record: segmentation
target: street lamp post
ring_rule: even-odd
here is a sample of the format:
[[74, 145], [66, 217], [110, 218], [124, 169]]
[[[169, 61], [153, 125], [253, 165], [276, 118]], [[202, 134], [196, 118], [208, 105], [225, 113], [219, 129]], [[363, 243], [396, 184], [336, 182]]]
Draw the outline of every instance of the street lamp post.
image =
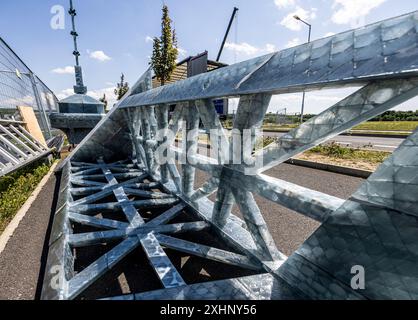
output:
[[[301, 19], [298, 15], [294, 15], [293, 18], [297, 20], [302, 22], [303, 23], [308, 26], [309, 30], [308, 35], [308, 43], [310, 43], [311, 39], [311, 35], [312, 25], [307, 22]], [[303, 92], [302, 101], [301, 112], [301, 116], [300, 121], [302, 125], [303, 122], [304, 111], [305, 101], [305, 97], [306, 95], [304, 90]]]

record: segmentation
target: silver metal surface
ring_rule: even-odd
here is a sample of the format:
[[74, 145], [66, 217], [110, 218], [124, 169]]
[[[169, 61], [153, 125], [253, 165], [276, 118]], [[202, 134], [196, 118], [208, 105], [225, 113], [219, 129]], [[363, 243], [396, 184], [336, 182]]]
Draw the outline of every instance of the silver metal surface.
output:
[[[87, 137], [62, 165], [62, 184], [52, 233], [42, 299], [74, 299], [135, 248], [141, 248], [164, 289], [148, 292], [133, 292], [121, 299], [416, 299], [418, 295], [417, 206], [418, 182], [418, 131], [411, 135], [380, 167], [351, 198], [347, 201], [270, 177], [262, 173], [295, 155], [311, 148], [418, 95], [418, 12], [409, 14], [237, 64], [156, 89], [151, 89], [151, 70], [145, 73], [126, 96]], [[354, 85], [362, 86], [359, 90], [261, 150], [256, 151], [257, 129], [262, 125], [272, 94]], [[275, 245], [263, 216], [254, 199], [255, 194], [321, 222], [321, 226], [289, 259]], [[167, 248], [252, 271], [252, 275], [202, 283], [187, 283], [181, 272], [168, 257]], [[231, 138], [227, 137], [217, 117], [212, 99], [238, 95], [240, 101]], [[116, 241], [117, 245], [82, 271], [74, 271], [74, 249]], [[197, 153], [198, 135], [195, 131], [200, 119], [206, 130], [215, 130], [210, 139], [211, 150], [218, 151], [214, 157]], [[213, 237], [231, 249], [226, 250], [198, 243], [190, 233], [203, 230], [210, 231]], [[366, 271], [365, 289], [359, 291], [351, 285], [353, 266], [362, 266]], [[210, 177], [203, 186], [195, 187], [195, 170], [203, 170]], [[95, 232], [74, 233], [76, 223], [100, 228]], [[198, 217], [200, 221], [170, 223], [184, 213]], [[52, 287], [55, 265], [61, 266], [60, 286]], [[144, 212], [160, 208], [159, 215], [148, 221]], [[244, 220], [230, 213], [234, 203], [238, 206]], [[125, 215], [126, 222], [113, 218], [119, 211]], [[177, 133], [182, 136], [183, 146], [179, 147], [175, 141]], [[160, 165], [161, 156], [169, 155], [168, 161]], [[175, 104], [174, 111], [168, 116], [168, 106]], [[158, 152], [163, 145], [168, 146], [162, 155]], [[216, 202], [207, 197], [216, 192]], [[101, 213], [111, 214], [103, 219]]]
[[51, 138], [51, 129], [48, 116], [51, 112], [56, 112], [58, 105], [58, 100], [55, 95], [32, 71], [25, 63], [1, 37], [0, 39], [0, 121], [3, 117], [8, 120], [20, 120], [20, 116], [17, 111], [17, 106], [23, 106], [32, 107], [39, 123], [42, 131], [46, 139]]
[[0, 123], [0, 177], [9, 174], [33, 162], [42, 159], [48, 155], [53, 151], [42, 145], [39, 141], [38, 141], [21, 125], [13, 121], [9, 122], [5, 120]]

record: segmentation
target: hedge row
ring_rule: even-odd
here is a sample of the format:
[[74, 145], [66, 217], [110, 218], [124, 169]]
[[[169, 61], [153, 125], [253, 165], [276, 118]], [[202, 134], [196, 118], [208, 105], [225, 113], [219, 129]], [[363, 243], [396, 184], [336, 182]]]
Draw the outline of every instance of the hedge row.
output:
[[0, 179], [0, 234], [3, 232], [7, 225], [12, 219], [28, 198], [45, 175], [49, 172], [50, 166], [42, 163], [35, 163], [14, 173], [1, 178]]

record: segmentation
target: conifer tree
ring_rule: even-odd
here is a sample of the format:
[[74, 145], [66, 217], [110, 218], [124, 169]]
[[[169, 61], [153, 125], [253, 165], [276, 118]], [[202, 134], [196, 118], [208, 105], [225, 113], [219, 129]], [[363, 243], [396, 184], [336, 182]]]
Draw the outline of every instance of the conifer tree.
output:
[[114, 91], [115, 95], [117, 96], [117, 100], [120, 100], [129, 90], [129, 84], [126, 82], [125, 81], [124, 75], [122, 72], [120, 81], [121, 82], [117, 83], [117, 87]]
[[155, 37], [153, 44], [153, 51], [150, 63], [158, 80], [159, 80], [162, 86], [168, 81], [170, 80], [173, 73], [176, 67], [176, 62], [178, 55], [176, 32], [173, 30], [171, 25], [172, 21], [169, 16], [169, 12], [168, 8], [165, 4], [162, 9], [163, 14], [162, 19], [161, 28], [162, 26], [162, 32], [160, 37]]

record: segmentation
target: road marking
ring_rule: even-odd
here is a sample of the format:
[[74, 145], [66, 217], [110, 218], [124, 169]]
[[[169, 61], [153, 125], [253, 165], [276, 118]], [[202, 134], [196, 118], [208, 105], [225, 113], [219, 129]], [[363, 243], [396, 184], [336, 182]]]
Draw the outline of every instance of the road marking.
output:
[[397, 148], [397, 146], [393, 146], [383, 145], [374, 145], [374, 147], [384, 148], [388, 148], [395, 149]]

